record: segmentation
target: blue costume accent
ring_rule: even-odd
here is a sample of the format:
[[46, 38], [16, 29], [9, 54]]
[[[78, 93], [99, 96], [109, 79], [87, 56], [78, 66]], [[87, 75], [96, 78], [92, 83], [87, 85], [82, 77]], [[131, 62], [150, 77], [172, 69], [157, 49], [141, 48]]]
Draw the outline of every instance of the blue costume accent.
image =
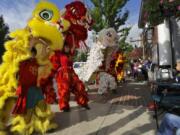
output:
[[29, 88], [27, 96], [27, 101], [26, 108], [29, 109], [34, 108], [38, 103], [40, 101], [44, 99], [42, 91], [39, 87], [33, 86]]

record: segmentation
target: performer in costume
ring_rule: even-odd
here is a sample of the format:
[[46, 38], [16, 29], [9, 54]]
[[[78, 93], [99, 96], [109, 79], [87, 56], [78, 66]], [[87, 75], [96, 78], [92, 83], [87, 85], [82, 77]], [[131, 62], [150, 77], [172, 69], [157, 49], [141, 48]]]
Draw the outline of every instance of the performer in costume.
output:
[[63, 52], [57, 51], [54, 53], [56, 54], [51, 57], [51, 61], [54, 66], [54, 70], [58, 71], [56, 74], [56, 79], [58, 88], [59, 100], [59, 106], [61, 110], [65, 111], [69, 111], [70, 107], [69, 106], [70, 95], [71, 91], [75, 96], [75, 99], [77, 103], [81, 106], [87, 108], [85, 109], [89, 109], [88, 102], [88, 96], [83, 83], [78, 77], [74, 71], [73, 68], [72, 63], [73, 65], [72, 58], [69, 52], [69, 48], [66, 47], [68, 46], [64, 46], [64, 50]]
[[124, 67], [125, 59], [123, 55], [123, 52], [119, 50], [113, 55], [113, 57], [111, 62], [111, 66], [110, 70], [113, 71], [112, 73], [114, 77], [115, 77], [117, 81], [122, 82], [124, 82], [125, 81], [124, 76]]
[[65, 111], [69, 111], [70, 107], [69, 108], [70, 92], [71, 92], [75, 94], [76, 100], [79, 105], [86, 108], [87, 109], [89, 109], [88, 102], [88, 96], [86, 90], [85, 92], [85, 87], [83, 83], [78, 77], [75, 72], [73, 68], [73, 62], [72, 60], [74, 56], [76, 49], [79, 48], [81, 43], [85, 46], [85, 41], [87, 37], [87, 30], [89, 25], [91, 25], [92, 21], [91, 21], [86, 17], [87, 15], [87, 11], [83, 3], [79, 1], [75, 1], [67, 5], [65, 11], [63, 15], [64, 19], [68, 20], [70, 23], [70, 27], [67, 32], [66, 30], [65, 37], [65, 42], [63, 51], [56, 51], [54, 55], [51, 57], [51, 61], [54, 66], [54, 75], [55, 73], [58, 88], [59, 100], [59, 106], [61, 110]]
[[114, 70], [111, 70], [111, 62], [114, 54], [117, 52], [118, 48], [118, 43], [117, 45], [118, 37], [116, 31], [112, 28], [108, 28], [110, 29], [105, 29], [99, 32], [99, 38], [103, 45], [107, 47], [106, 48], [104, 52], [104, 59], [103, 64], [99, 69], [99, 84], [98, 93], [100, 94], [104, 94], [108, 92], [108, 90], [110, 90], [114, 93], [117, 87], [117, 85], [116, 78], [112, 75], [114, 75]]
[[[12, 126], [11, 131], [16, 133], [29, 135], [33, 133], [33, 131], [37, 131], [42, 133], [43, 134], [49, 129], [55, 128], [58, 126], [55, 124], [50, 122], [52, 118], [53, 114], [50, 109], [50, 106], [48, 106], [44, 99], [41, 86], [39, 84], [39, 80], [41, 76], [40, 76], [39, 72], [43, 65], [39, 65], [40, 58], [37, 62], [36, 58], [37, 56], [37, 52], [35, 47], [39, 46], [40, 45], [44, 45], [45, 47], [44, 41], [41, 40], [43, 39], [35, 38], [31, 38], [30, 40], [30, 44], [31, 46], [32, 40], [36, 40], [33, 43], [40, 43], [37, 45], [32, 47], [31, 51], [32, 57], [20, 62], [19, 67], [19, 71], [17, 75], [18, 81], [18, 87], [16, 91], [17, 96], [18, 94], [18, 100], [17, 98], [16, 104], [13, 110], [13, 115]], [[39, 49], [38, 52], [39, 53], [41, 52], [41, 55], [44, 55]]]
[[112, 28], [108, 28], [110, 29], [104, 29], [99, 32], [98, 39], [99, 41], [93, 45], [88, 56], [86, 64], [81, 68], [79, 74], [78, 74], [80, 78], [81, 79], [85, 82], [87, 82], [90, 80], [94, 73], [99, 75], [99, 85], [98, 92], [99, 94], [103, 94], [107, 92], [110, 88], [110, 90], [115, 90], [117, 86], [116, 80], [115, 78], [109, 71], [112, 59], [113, 54], [115, 53], [118, 48], [117, 43], [117, 35], [116, 31]]
[[[20, 65], [18, 76], [19, 84], [18, 82], [18, 87], [16, 92], [18, 96], [18, 97], [15, 108], [14, 107], [13, 114], [23, 114], [27, 113], [27, 109], [30, 108], [34, 108], [40, 100], [43, 100], [43, 96], [42, 92], [37, 86], [38, 70], [38, 66], [39, 66], [37, 62], [35, 57], [37, 52], [35, 48], [32, 48], [31, 50], [32, 56], [33, 57], [21, 62]], [[32, 91], [32, 96], [31, 94]], [[33, 96], [35, 97], [32, 97]]]
[[[18, 30], [14, 32], [10, 33], [11, 40], [5, 43], [5, 48], [6, 50], [3, 56], [3, 62], [0, 67], [0, 79], [1, 77], [0, 84], [0, 134], [2, 135], [6, 134], [6, 129], [7, 125], [11, 124], [11, 132], [15, 132], [21, 134], [28, 133], [26, 134], [31, 134], [35, 131], [44, 134], [48, 130], [56, 127], [56, 124], [52, 123], [53, 114], [50, 108], [47, 104], [46, 107], [40, 102], [41, 105], [37, 105], [35, 108], [36, 115], [34, 115], [32, 121], [27, 125], [24, 115], [18, 115], [14, 117], [9, 122], [9, 118], [11, 118], [10, 112], [11, 112], [16, 100], [15, 95], [16, 97], [16, 90], [18, 86], [18, 81], [16, 76], [19, 71], [19, 67], [21, 62], [30, 58], [30, 51], [33, 45], [37, 50], [37, 54], [39, 54], [42, 50], [38, 47], [46, 48], [44, 43], [38, 41], [34, 43], [31, 39], [37, 38], [43, 39], [44, 41], [48, 40], [48, 46], [51, 51], [58, 49], [59, 50], [63, 48], [64, 42], [62, 32], [68, 29], [69, 23], [63, 19], [60, 24], [60, 17], [59, 10], [54, 4], [47, 2], [41, 2], [40, 1], [33, 12], [32, 18], [28, 22], [26, 28]], [[41, 71], [41, 74], [38, 73], [38, 81], [49, 76], [51, 69], [51, 64], [48, 58], [53, 53], [48, 53], [48, 57], [38, 57], [44, 55], [36, 55], [37, 61], [39, 66], [42, 66], [41, 70], [38, 69], [38, 71]], [[15, 107], [14, 113], [18, 112]], [[43, 72], [47, 74], [42, 75]], [[11, 68], [8, 67], [11, 65]], [[20, 97], [17, 102], [18, 103]]]
[[124, 79], [124, 70], [123, 72], [124, 63], [123, 54], [121, 53], [119, 53], [117, 59], [115, 68], [116, 68], [117, 77], [118, 81], [123, 81]]

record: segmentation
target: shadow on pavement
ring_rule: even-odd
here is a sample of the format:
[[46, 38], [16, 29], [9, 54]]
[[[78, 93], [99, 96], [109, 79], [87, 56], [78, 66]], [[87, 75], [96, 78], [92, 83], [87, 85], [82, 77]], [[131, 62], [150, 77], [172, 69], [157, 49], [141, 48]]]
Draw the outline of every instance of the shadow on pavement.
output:
[[[127, 124], [135, 119], [137, 119], [137, 117], [144, 113], [143, 109], [142, 108], [138, 108], [138, 109], [131, 113], [125, 117], [112, 124], [99, 129], [97, 132], [94, 132], [87, 135], [109, 135], [114, 132], [120, 128], [122, 128], [127, 125]], [[152, 124], [149, 123], [149, 124], [144, 125], [140, 127], [138, 127], [138, 129], [128, 129], [130, 130], [122, 135], [134, 135], [134, 134], [133, 130], [139, 130], [143, 131], [139, 133], [144, 133], [154, 128], [155, 127], [151, 127]]]
[[[90, 100], [89, 105], [91, 109], [92, 110], [86, 110], [80, 107], [76, 106], [71, 107], [71, 112], [56, 112], [55, 115], [55, 121], [59, 126], [59, 128], [55, 131], [58, 131], [69, 128], [75, 126], [76, 126], [82, 122], [89, 122], [101, 117], [103, 117], [103, 122], [107, 121], [106, 120], [106, 117], [112, 115], [118, 115], [125, 114], [127, 110], [132, 111], [127, 116], [123, 117], [111, 124], [107, 126], [101, 127], [104, 124], [102, 123], [97, 131], [88, 132], [90, 133], [84, 135], [110, 135], [110, 134], [115, 132], [121, 128], [122, 128], [132, 121], [136, 119], [143, 114], [146, 110], [143, 106], [146, 106], [149, 101], [151, 100], [150, 96], [150, 92], [146, 85], [138, 84], [132, 84], [126, 83], [124, 84], [120, 84], [117, 90], [116, 94], [109, 93], [105, 96], [102, 96], [97, 94], [97, 90], [95, 89], [88, 91]], [[152, 123], [145, 123], [144, 125], [140, 125], [133, 129], [128, 129], [130, 130], [125, 132], [121, 135], [135, 135], [141, 133], [145, 133], [155, 128]], [[71, 96], [72, 101], [74, 97], [75, 96]]]

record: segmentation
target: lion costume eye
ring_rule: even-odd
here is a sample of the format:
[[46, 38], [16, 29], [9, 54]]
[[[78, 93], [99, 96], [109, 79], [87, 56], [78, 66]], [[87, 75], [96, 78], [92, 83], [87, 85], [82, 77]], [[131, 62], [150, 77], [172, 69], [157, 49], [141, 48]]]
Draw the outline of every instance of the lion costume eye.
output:
[[52, 16], [53, 16], [53, 12], [50, 10], [45, 9], [39, 13], [40, 17], [45, 20], [47, 21], [51, 20]]
[[112, 34], [109, 32], [108, 31], [106, 35], [109, 37], [112, 37]]
[[74, 15], [76, 13], [76, 9], [73, 7], [71, 7], [71, 11]]

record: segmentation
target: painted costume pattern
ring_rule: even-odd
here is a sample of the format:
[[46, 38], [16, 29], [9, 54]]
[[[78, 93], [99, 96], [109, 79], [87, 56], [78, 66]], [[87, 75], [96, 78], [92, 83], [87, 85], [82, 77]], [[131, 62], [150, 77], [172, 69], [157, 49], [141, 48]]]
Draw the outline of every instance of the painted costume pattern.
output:
[[55, 52], [55, 54], [51, 57], [51, 61], [53, 65], [54, 69], [52, 72], [52, 75], [55, 76], [58, 88], [59, 100], [59, 106], [61, 110], [64, 110], [69, 109], [70, 92], [74, 93], [75, 94], [75, 98], [77, 102], [80, 106], [87, 106], [88, 102], [88, 95], [85, 90], [85, 87], [83, 83], [78, 77], [73, 68], [73, 62], [72, 60], [75, 54], [75, 51], [82, 45], [86, 46], [85, 45], [85, 41], [87, 37], [87, 25], [83, 24], [84, 20], [87, 20], [86, 22], [89, 23], [89, 21], [86, 18], [87, 11], [83, 3], [79, 1], [76, 1], [66, 5], [64, 15], [63, 13], [63, 18], [69, 21], [70, 22], [70, 26], [68, 30], [65, 34], [65, 41], [63, 50], [59, 50]]
[[13, 114], [25, 114], [27, 111], [27, 101], [28, 95], [27, 97], [29, 89], [34, 86], [37, 86], [38, 69], [38, 62], [37, 64], [36, 59], [29, 59], [27, 60], [26, 60], [20, 63], [20, 67], [18, 76], [19, 80], [18, 87], [16, 91], [16, 94], [19, 95], [19, 96], [16, 102], [16, 105], [13, 111]]
[[59, 106], [61, 110], [68, 109], [69, 109], [69, 105], [70, 95], [71, 91], [75, 96], [75, 98], [78, 104], [82, 106], [83, 106], [87, 105], [88, 101], [88, 98], [87, 93], [85, 90], [84, 84], [83, 83], [78, 77], [74, 71], [72, 67], [72, 60], [67, 56], [69, 55], [64, 53], [64, 52], [57, 51], [54, 53], [56, 54], [51, 57], [51, 61], [54, 66], [54, 68], [57, 72], [55, 77], [57, 82], [58, 92], [60, 98], [59, 101]]

